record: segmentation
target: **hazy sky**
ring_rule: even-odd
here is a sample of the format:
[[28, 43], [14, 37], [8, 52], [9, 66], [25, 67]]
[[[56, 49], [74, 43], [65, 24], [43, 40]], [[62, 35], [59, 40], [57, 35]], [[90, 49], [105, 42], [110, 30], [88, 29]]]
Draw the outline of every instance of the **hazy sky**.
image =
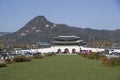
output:
[[43, 15], [50, 21], [54, 23], [62, 24], [66, 24], [72, 26], [80, 27], [84, 28], [103, 29], [113, 30], [116, 29], [120, 29], [120, 3], [119, 5], [120, 0], [0, 0], [0, 32], [14, 32], [21, 28], [30, 20], [39, 15]]

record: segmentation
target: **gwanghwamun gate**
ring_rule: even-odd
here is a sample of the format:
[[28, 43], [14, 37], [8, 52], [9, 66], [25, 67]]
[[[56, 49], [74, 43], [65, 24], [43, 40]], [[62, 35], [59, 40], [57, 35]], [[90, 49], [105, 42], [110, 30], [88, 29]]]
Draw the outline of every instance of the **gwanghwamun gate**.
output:
[[[53, 37], [51, 43], [51, 44], [40, 43], [40, 48], [35, 49], [21, 50], [17, 50], [16, 53], [19, 53], [17, 54], [22, 53], [24, 54], [26, 52], [36, 53], [39, 52], [43, 54], [48, 53], [64, 54], [70, 54], [83, 53], [87, 53], [88, 54], [92, 52], [103, 52], [106, 50], [102, 48], [95, 48], [85, 47], [86, 43], [85, 41], [84, 43], [84, 41], [79, 38], [81, 37], [75, 36], [56, 36], [58, 37]], [[108, 54], [112, 52], [119, 52], [120, 54], [120, 49], [115, 49], [113, 50], [113, 49], [108, 51], [110, 52]]]

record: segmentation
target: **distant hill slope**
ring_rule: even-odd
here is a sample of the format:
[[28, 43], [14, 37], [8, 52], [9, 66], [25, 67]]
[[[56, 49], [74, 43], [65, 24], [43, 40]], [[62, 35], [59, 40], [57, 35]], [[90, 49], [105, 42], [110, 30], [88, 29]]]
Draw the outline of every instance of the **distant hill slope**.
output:
[[29, 43], [34, 43], [40, 41], [45, 41], [49, 42], [50, 41], [52, 37], [60, 35], [76, 35], [82, 37], [80, 38], [86, 41], [90, 41], [93, 40], [91, 41], [102, 40], [120, 40], [120, 29], [116, 30], [98, 30], [87, 28], [82, 28], [74, 27], [63, 24], [56, 24], [49, 21], [43, 16], [38, 16], [28, 22], [25, 26], [16, 32], [10, 34], [5, 36], [0, 37], [0, 39], [6, 43], [16, 43], [20, 44]]
[[2, 36], [10, 34], [10, 32], [0, 32], [0, 36]]

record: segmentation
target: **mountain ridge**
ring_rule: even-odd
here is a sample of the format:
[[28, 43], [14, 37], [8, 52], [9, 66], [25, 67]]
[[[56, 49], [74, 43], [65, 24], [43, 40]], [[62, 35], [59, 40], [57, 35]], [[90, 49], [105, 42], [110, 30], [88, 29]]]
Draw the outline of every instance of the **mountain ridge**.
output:
[[0, 32], [0, 36], [2, 36], [10, 34], [10, 32]]
[[89, 41], [106, 40], [120, 40], [120, 39], [119, 35], [120, 36], [119, 32], [120, 34], [120, 29], [114, 30], [99, 30], [88, 28], [84, 28], [69, 26], [65, 24], [56, 24], [49, 21], [43, 16], [38, 16], [36, 17], [31, 20], [20, 29], [17, 31], [7, 35], [0, 37], [3, 42], [4, 43], [8, 44], [10, 41], [10, 43], [23, 44], [30, 43], [30, 44], [41, 41], [50, 42], [51, 38], [56, 36], [63, 35], [74, 35], [82, 37], [80, 38], [82, 39], [89, 42]]

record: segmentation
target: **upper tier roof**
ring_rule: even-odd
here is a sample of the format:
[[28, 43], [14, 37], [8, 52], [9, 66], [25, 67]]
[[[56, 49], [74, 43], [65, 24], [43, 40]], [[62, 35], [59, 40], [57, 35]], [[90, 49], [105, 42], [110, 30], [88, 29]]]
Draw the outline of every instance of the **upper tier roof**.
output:
[[54, 40], [63, 40], [67, 41], [72, 40], [77, 40], [81, 38], [77, 36], [59, 36], [57, 37], [53, 37]]

